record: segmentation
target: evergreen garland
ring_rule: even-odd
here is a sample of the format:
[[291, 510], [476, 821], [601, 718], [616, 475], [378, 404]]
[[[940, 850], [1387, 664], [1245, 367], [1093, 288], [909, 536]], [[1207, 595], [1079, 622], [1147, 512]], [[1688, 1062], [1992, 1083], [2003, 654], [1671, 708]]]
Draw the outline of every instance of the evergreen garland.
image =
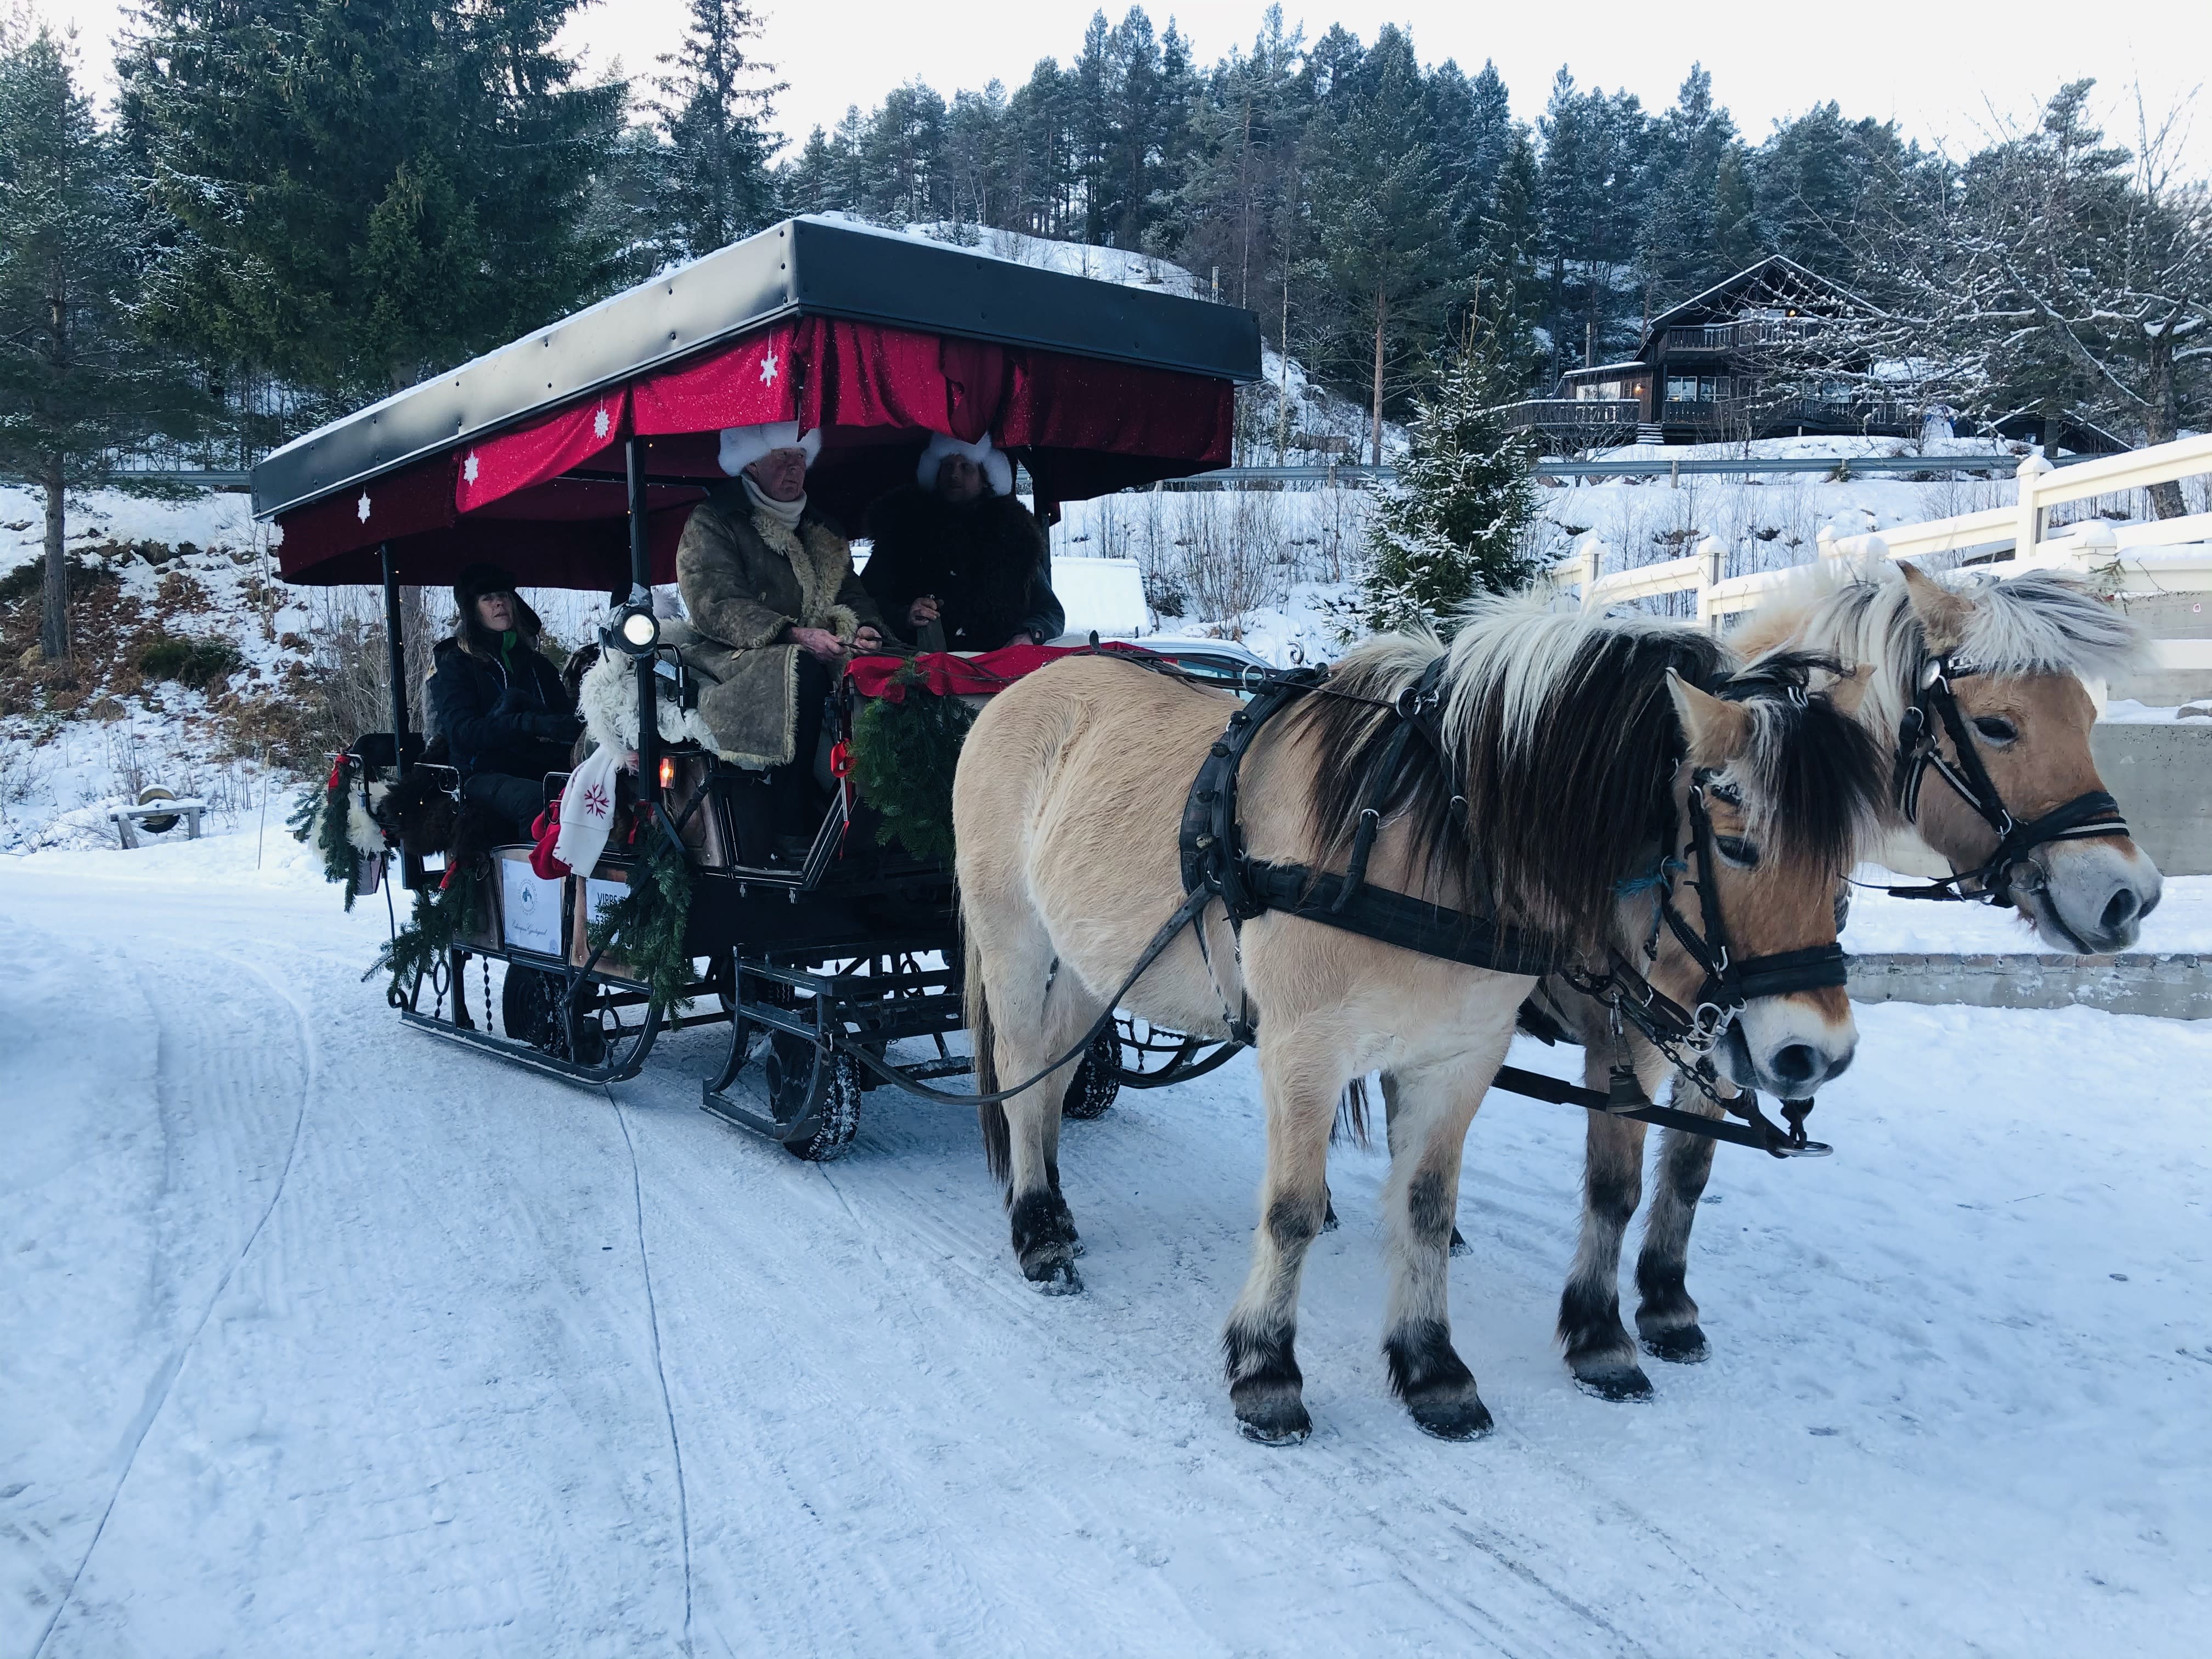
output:
[[360, 853], [351, 842], [349, 831], [349, 802], [355, 787], [348, 757], [337, 756], [320, 792], [305, 790], [286, 821], [295, 839], [305, 845], [312, 842], [322, 854], [325, 880], [343, 885], [344, 908], [349, 913], [359, 896]]
[[460, 945], [481, 923], [489, 860], [481, 856], [451, 864], [439, 886], [415, 892], [412, 919], [393, 937], [386, 963], [392, 971], [394, 1001], [401, 1000], [404, 987], [412, 987], [424, 973], [432, 971], [442, 955]]
[[691, 961], [684, 948], [691, 887], [690, 866], [650, 817], [644, 823], [645, 848], [631, 864], [627, 894], [591, 922], [586, 933], [588, 948], [622, 957], [646, 983], [653, 1007], [665, 1009], [684, 1000], [690, 981]]
[[1506, 592], [1524, 586], [1536, 573], [1523, 536], [1539, 506], [1528, 465], [1534, 450], [1527, 435], [1509, 430], [1495, 410], [1511, 396], [1494, 362], [1495, 339], [1470, 337], [1460, 356], [1444, 369], [1432, 392], [1420, 399], [1410, 429], [1411, 452], [1400, 470], [1398, 489], [1381, 501], [1372, 537], [1373, 561], [1350, 611], [1350, 635], [1426, 627], [1449, 636], [1458, 611], [1483, 592]]
[[897, 702], [887, 696], [869, 700], [855, 716], [852, 730], [853, 777], [861, 797], [882, 818], [876, 838], [885, 846], [896, 839], [914, 858], [949, 863], [954, 850], [951, 804], [952, 784], [960, 751], [975, 714], [959, 698], [932, 692], [921, 671], [909, 661], [896, 672], [890, 684], [904, 690]]

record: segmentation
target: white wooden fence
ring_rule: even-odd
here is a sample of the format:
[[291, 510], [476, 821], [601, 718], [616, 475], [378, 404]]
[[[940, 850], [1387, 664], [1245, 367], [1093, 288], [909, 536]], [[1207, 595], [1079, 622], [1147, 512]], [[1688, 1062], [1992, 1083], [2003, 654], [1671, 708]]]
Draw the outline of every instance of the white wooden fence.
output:
[[[2040, 453], [2030, 453], [2017, 467], [2018, 496], [2012, 506], [1839, 538], [1825, 527], [1818, 536], [1820, 558], [1912, 558], [1952, 552], [1988, 556], [2018, 567], [2063, 567], [2100, 576], [2125, 592], [2212, 592], [2212, 513], [2117, 526], [2094, 519], [2045, 534], [2050, 508], [2096, 496], [2212, 473], [2212, 436], [2201, 436], [2055, 469]], [[1682, 591], [1695, 593], [1697, 617], [1717, 629], [1729, 616], [1755, 608], [1792, 573], [1780, 569], [1724, 579], [1725, 544], [1708, 536], [1688, 557], [1601, 574], [1594, 548], [1556, 564], [1552, 579], [1561, 590], [1578, 589], [1585, 610]], [[2212, 672], [2212, 638], [2156, 641], [2151, 659], [2160, 669]]]

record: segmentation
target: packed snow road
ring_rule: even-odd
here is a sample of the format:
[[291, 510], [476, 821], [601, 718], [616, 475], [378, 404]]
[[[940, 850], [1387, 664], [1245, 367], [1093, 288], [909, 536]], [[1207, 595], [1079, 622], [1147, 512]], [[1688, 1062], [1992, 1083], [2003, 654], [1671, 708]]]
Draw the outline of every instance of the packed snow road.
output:
[[[1724, 1147], [1692, 1255], [1713, 1358], [1654, 1370], [1655, 1402], [1611, 1406], [1575, 1390], [1549, 1338], [1577, 1220], [1581, 1121], [1564, 1109], [1500, 1098], [1477, 1121], [1459, 1218], [1474, 1254], [1454, 1263], [1457, 1336], [1500, 1428], [1470, 1446], [1425, 1440], [1388, 1395], [1379, 1353], [1378, 1152], [1340, 1148], [1331, 1177], [1343, 1227], [1314, 1249], [1299, 1339], [1316, 1435], [1295, 1450], [1249, 1446], [1234, 1432], [1214, 1340], [1245, 1267], [1261, 1131], [1249, 1061], [1066, 1129], [1063, 1171], [1087, 1249], [1085, 1297], [1042, 1299], [1018, 1278], [969, 1114], [874, 1094], [853, 1158], [808, 1167], [697, 1110], [714, 1033], [671, 1042], [639, 1083], [586, 1093], [404, 1032], [362, 975], [384, 926], [378, 900], [346, 919], [298, 861], [256, 875], [251, 835], [133, 854], [53, 854], [0, 866], [0, 1655], [1200, 1654], [1848, 1655], [2196, 1653], [2212, 1601], [2212, 1027], [2069, 1013], [1864, 1008], [1859, 1063], [1819, 1107], [1833, 1160], [1779, 1164]], [[1564, 1071], [1565, 1057], [1523, 1043], [1519, 1061]]]

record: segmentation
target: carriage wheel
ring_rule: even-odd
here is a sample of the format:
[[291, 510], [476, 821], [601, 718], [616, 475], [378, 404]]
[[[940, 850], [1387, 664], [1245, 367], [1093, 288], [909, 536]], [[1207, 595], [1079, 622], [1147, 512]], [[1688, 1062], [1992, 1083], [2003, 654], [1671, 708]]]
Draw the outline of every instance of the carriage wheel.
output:
[[1110, 1025], [1094, 1040], [1079, 1063], [1063, 1096], [1062, 1110], [1064, 1118], [1086, 1121], [1099, 1118], [1110, 1108], [1117, 1097], [1120, 1086], [1117, 1071], [1120, 1056], [1121, 1035], [1117, 1026]]
[[586, 1066], [598, 1066], [605, 1060], [606, 1042], [597, 1010], [599, 994], [596, 988], [587, 988], [576, 1011], [574, 1039], [572, 1042], [567, 1020], [566, 983], [562, 975], [510, 963], [501, 990], [502, 1028], [507, 1036], [526, 1042], [550, 1056]]
[[857, 1133], [862, 1092], [860, 1068], [856, 1057], [842, 1051], [827, 1053], [808, 1039], [780, 1030], [770, 1034], [763, 1059], [763, 1080], [783, 1146], [795, 1157], [811, 1162], [827, 1162], [845, 1155]]

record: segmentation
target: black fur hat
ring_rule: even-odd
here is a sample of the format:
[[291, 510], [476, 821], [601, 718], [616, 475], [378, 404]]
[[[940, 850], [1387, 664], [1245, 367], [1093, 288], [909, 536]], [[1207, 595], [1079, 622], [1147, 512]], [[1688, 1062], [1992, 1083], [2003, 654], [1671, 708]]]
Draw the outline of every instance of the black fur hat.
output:
[[465, 568], [455, 580], [453, 590], [457, 608], [466, 616], [477, 599], [485, 594], [502, 592], [514, 594], [517, 586], [514, 578], [502, 568], [489, 562], [475, 562]]

